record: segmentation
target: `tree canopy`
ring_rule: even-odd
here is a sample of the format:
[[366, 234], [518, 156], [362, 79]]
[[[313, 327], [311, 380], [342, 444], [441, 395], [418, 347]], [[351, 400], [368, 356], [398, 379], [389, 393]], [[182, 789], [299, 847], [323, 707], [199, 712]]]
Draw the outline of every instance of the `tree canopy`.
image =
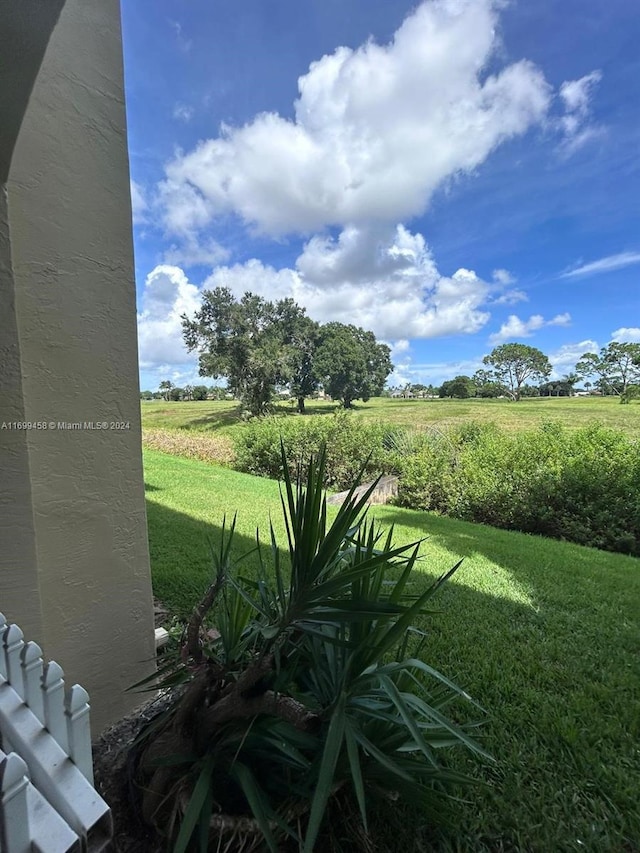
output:
[[230, 389], [242, 402], [251, 414], [262, 414], [271, 400], [277, 384], [285, 384], [291, 380], [297, 366], [298, 372], [303, 375], [300, 359], [296, 357], [296, 337], [305, 325], [312, 322], [305, 315], [305, 310], [289, 299], [272, 302], [248, 292], [238, 302], [227, 287], [204, 291], [201, 308], [192, 319], [182, 316], [184, 337], [188, 350], [199, 352], [199, 372], [201, 376], [226, 377]]
[[332, 322], [320, 327], [319, 338], [315, 356], [315, 367], [316, 373], [325, 390], [333, 399], [340, 400], [345, 408], [350, 408], [354, 400], [360, 399], [365, 402], [372, 397], [380, 394], [387, 378], [393, 368], [390, 358], [390, 349], [387, 345], [378, 343], [373, 333], [352, 325], [347, 325], [337, 322]]
[[454, 379], [446, 381], [440, 386], [439, 393], [439, 397], [443, 398], [448, 397], [452, 397], [460, 399], [466, 399], [475, 395], [476, 391], [473, 380], [468, 375], [457, 375]]
[[640, 343], [622, 343], [613, 341], [609, 343], [606, 347], [602, 347], [599, 354], [588, 352], [583, 354], [576, 366], [576, 372], [582, 379], [597, 375], [601, 386], [605, 391], [622, 395], [626, 394], [629, 385], [640, 382]]
[[183, 332], [187, 349], [198, 352], [200, 376], [227, 377], [229, 388], [252, 415], [263, 414], [275, 393], [276, 386], [287, 386], [297, 400], [299, 412], [304, 412], [304, 399], [316, 391], [321, 381], [328, 394], [348, 408], [356, 398], [366, 400], [380, 392], [392, 368], [389, 347], [377, 343], [374, 334], [352, 325], [332, 323], [321, 326], [306, 315], [305, 310], [289, 298], [273, 302], [248, 292], [238, 301], [227, 287], [203, 292], [202, 306], [192, 319], [183, 316]]
[[540, 381], [549, 377], [552, 368], [547, 356], [538, 349], [524, 344], [516, 343], [506, 343], [497, 347], [488, 355], [483, 358], [483, 363], [492, 367], [491, 375], [493, 379], [501, 385], [508, 396], [515, 401], [520, 401], [523, 386], [528, 379], [532, 379]]

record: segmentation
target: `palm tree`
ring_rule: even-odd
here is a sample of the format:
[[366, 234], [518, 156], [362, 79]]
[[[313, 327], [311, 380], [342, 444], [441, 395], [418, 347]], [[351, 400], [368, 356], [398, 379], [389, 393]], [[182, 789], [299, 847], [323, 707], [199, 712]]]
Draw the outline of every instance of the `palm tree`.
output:
[[174, 386], [172, 382], [168, 380], [164, 380], [160, 382], [159, 389], [163, 392], [165, 401], [169, 401], [170, 399], [171, 391]]
[[565, 375], [562, 380], [568, 388], [569, 396], [573, 396], [574, 392], [574, 385], [578, 382], [580, 377], [574, 371]]

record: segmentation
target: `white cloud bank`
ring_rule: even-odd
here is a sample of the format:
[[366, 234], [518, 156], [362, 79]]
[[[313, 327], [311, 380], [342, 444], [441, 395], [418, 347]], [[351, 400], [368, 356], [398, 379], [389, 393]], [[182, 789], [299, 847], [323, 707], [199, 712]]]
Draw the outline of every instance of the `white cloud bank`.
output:
[[167, 373], [175, 369], [175, 365], [192, 365], [195, 361], [193, 355], [189, 354], [183, 342], [181, 318], [182, 314], [192, 315], [200, 306], [200, 292], [197, 287], [189, 282], [184, 272], [177, 267], [168, 265], [158, 265], [147, 277], [141, 299], [141, 310], [138, 315], [138, 333], [140, 366], [144, 371], [155, 368]]
[[130, 190], [133, 221], [134, 225], [141, 225], [146, 223], [149, 207], [143, 187], [138, 183], [131, 179], [130, 184]]
[[[291, 297], [306, 309], [311, 317], [321, 322], [338, 319], [372, 330], [379, 339], [394, 341], [397, 354], [407, 350], [410, 338], [433, 338], [445, 335], [470, 334], [480, 330], [491, 317], [482, 307], [492, 288], [471, 270], [461, 269], [449, 277], [439, 273], [422, 236], [399, 226], [395, 229], [345, 229], [337, 240], [314, 238], [306, 244], [294, 268], [275, 269], [254, 258], [243, 264], [217, 267], [203, 283], [202, 288], [228, 287], [239, 299], [247, 290], [271, 300]], [[145, 367], [158, 363], [194, 361], [182, 344], [181, 313], [191, 315], [199, 308], [201, 292], [179, 267], [165, 264], [156, 267], [146, 279], [138, 319], [141, 365]]]
[[525, 338], [529, 337], [536, 331], [546, 326], [568, 326], [571, 321], [571, 317], [569, 313], [565, 313], [554, 316], [551, 320], [546, 321], [542, 315], [537, 314], [532, 316], [527, 320], [522, 320], [515, 315], [510, 315], [505, 323], [501, 327], [499, 331], [491, 335], [489, 339], [492, 344], [502, 343], [513, 338]]
[[[424, 212], [435, 190], [460, 174], [473, 172], [500, 145], [546, 120], [554, 93], [539, 69], [525, 59], [497, 69], [499, 12], [503, 0], [432, 0], [420, 4], [403, 22], [387, 45], [369, 41], [356, 49], [341, 47], [312, 63], [300, 80], [292, 120], [266, 111], [241, 127], [222, 126], [219, 135], [175, 156], [165, 169], [165, 179], [158, 187], [155, 213], [172, 241], [161, 266], [148, 277], [140, 320], [141, 352], [150, 364], [154, 353], [166, 363], [159, 335], [165, 329], [171, 351], [185, 358], [176, 304], [195, 300], [197, 291], [177, 265], [225, 264], [224, 250], [210, 237], [215, 221], [233, 214], [254, 231], [274, 238], [289, 234], [304, 234], [308, 242], [291, 268], [275, 269], [256, 259], [215, 268], [204, 286], [228, 285], [238, 297], [248, 289], [269, 298], [293, 297], [314, 319], [353, 322], [390, 341], [476, 333], [491, 319], [486, 306], [527, 301], [525, 292], [508, 288], [516, 281], [507, 269], [495, 269], [491, 284], [464, 267], [451, 275], [440, 274], [423, 236], [398, 223]], [[567, 114], [586, 120], [593, 80], [565, 82], [560, 95]], [[496, 336], [526, 336], [536, 328], [537, 314], [527, 322], [512, 316]], [[171, 282], [174, 305], [147, 296], [160, 280]], [[548, 323], [568, 322], [568, 315], [559, 315]], [[329, 226], [340, 229], [336, 237], [326, 236]]]
[[310, 316], [321, 322], [339, 319], [371, 330], [380, 338], [387, 340], [435, 337], [476, 332], [486, 324], [490, 315], [481, 308], [491, 288], [472, 271], [460, 269], [450, 277], [442, 276], [438, 271], [422, 235], [411, 233], [401, 225], [391, 229], [359, 229], [353, 226], [344, 230], [337, 239], [314, 237], [306, 244], [293, 269], [288, 268], [277, 270], [253, 259], [244, 264], [217, 268], [205, 282], [204, 287], [228, 286], [238, 298], [248, 290], [268, 298], [278, 299], [290, 296], [307, 309]]
[[630, 343], [640, 343], [640, 328], [636, 327], [622, 327], [611, 333], [611, 341]]
[[524, 59], [488, 76], [485, 72], [498, 44], [496, 10], [501, 4], [492, 0], [438, 0], [421, 4], [401, 25], [387, 46], [370, 41], [355, 50], [343, 46], [310, 65], [309, 72], [298, 79], [299, 98], [295, 103], [295, 120], [264, 112], [242, 127], [223, 126], [219, 137], [201, 142], [192, 152], [178, 155], [167, 167], [161, 190], [166, 228], [177, 234], [200, 229], [222, 214], [233, 212], [264, 234], [311, 233], [330, 225], [360, 225], [371, 222], [394, 223], [422, 213], [435, 189], [454, 174], [475, 170], [501, 142], [523, 133], [546, 115], [552, 92], [540, 70]]

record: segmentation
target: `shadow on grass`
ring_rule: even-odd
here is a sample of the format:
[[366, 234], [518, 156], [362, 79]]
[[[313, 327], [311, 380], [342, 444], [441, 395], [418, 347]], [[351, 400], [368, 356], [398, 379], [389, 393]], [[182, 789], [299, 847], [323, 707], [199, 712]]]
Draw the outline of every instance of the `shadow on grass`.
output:
[[224, 429], [235, 426], [242, 423], [241, 412], [241, 407], [225, 410], [221, 412], [217, 412], [201, 417], [194, 418], [184, 421], [184, 423], [180, 428], [186, 430], [194, 429], [199, 430], [205, 428], [213, 430]]

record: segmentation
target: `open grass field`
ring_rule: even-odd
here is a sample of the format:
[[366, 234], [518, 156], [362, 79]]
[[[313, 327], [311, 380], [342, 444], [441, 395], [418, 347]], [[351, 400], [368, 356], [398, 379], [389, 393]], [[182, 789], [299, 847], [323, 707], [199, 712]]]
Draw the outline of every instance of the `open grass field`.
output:
[[[483, 744], [495, 756], [496, 765], [484, 765], [452, 752], [451, 763], [490, 784], [468, 792], [455, 828], [426, 832], [427, 847], [414, 844], [411, 837], [397, 839], [393, 850], [478, 851], [592, 851], [596, 853], [629, 853], [640, 850], [640, 575], [637, 559], [392, 507], [376, 507], [374, 515], [384, 526], [395, 524], [397, 543], [428, 537], [422, 548], [424, 558], [415, 579], [416, 591], [463, 556], [465, 563], [437, 599], [442, 612], [423, 625], [431, 634], [424, 653], [425, 660], [465, 687], [489, 712]], [[281, 544], [285, 542], [276, 482], [149, 450], [145, 452], [145, 476], [154, 593], [175, 613], [187, 613], [210, 580], [208, 539], [218, 540], [223, 515], [238, 512], [236, 548], [240, 554], [254, 546], [256, 525], [266, 534], [270, 514]], [[611, 401], [577, 399], [509, 405], [480, 403], [476, 411], [507, 412], [521, 424], [552, 411], [569, 420], [569, 410], [605, 421], [601, 413], [633, 421], [640, 411]], [[156, 418], [155, 426], [185, 427], [215, 417], [222, 429], [232, 425], [228, 403], [143, 404], [144, 419]], [[440, 417], [465, 417], [475, 404], [432, 401], [374, 401], [359, 410], [363, 416], [386, 417], [388, 412], [440, 413]]]
[[[558, 397], [554, 398], [529, 398], [516, 403], [498, 399], [440, 400], [414, 400], [375, 398], [366, 403], [358, 402], [354, 408], [355, 415], [371, 420], [382, 420], [413, 427], [452, 424], [467, 420], [494, 422], [511, 431], [535, 426], [543, 420], [558, 420], [570, 428], [578, 428], [594, 421], [622, 430], [631, 436], [640, 437], [640, 404], [621, 405], [617, 397]], [[152, 401], [141, 403], [143, 427], [200, 431], [213, 431], [231, 436], [242, 426], [237, 402], [173, 402]], [[329, 414], [335, 410], [335, 403], [311, 401], [307, 405], [307, 414]], [[284, 403], [276, 408], [277, 413], [298, 417], [291, 405]]]

